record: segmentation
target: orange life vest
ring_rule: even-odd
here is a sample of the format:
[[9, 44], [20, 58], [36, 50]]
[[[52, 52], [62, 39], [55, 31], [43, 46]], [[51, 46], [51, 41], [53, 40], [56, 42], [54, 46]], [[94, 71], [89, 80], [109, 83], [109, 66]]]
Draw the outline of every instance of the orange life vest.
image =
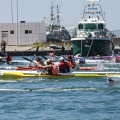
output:
[[57, 75], [58, 73], [58, 69], [56, 65], [52, 65], [52, 73], [53, 75]]
[[68, 61], [68, 66], [69, 64], [70, 68], [74, 69], [75, 65], [76, 66], [75, 62]]

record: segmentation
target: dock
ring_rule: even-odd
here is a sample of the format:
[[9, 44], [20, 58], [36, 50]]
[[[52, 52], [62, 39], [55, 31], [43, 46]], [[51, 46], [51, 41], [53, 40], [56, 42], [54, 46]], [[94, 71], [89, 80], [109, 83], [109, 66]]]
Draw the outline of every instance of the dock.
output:
[[[6, 52], [4, 53], [7, 53], [11, 56], [22, 56], [22, 54], [26, 56], [33, 56], [35, 54], [36, 50], [36, 48], [32, 48], [28, 46], [6, 46]], [[62, 53], [62, 50], [54, 50], [48, 47], [46, 48], [42, 48], [40, 47], [37, 53], [37, 55], [46, 55], [44, 56], [49, 55], [49, 53], [53, 52], [57, 55], [59, 56], [64, 54], [68, 55], [68, 54], [72, 54], [71, 50], [66, 50], [64, 51], [66, 52]]]
[[[6, 46], [6, 52], [4, 53], [7, 53], [12, 56], [21, 56], [22, 54], [26, 56], [33, 56], [35, 54], [36, 48], [32, 48], [28, 46]], [[37, 51], [37, 55], [46, 55], [44, 56], [49, 55], [49, 53], [53, 52], [57, 55], [59, 55], [57, 56], [63, 55], [62, 50], [55, 50], [48, 48], [39, 48], [38, 53]], [[120, 46], [115, 46], [114, 52], [116, 55], [119, 51], [120, 53]], [[72, 51], [70, 50], [65, 50], [64, 54], [67, 55], [71, 55], [72, 53]]]

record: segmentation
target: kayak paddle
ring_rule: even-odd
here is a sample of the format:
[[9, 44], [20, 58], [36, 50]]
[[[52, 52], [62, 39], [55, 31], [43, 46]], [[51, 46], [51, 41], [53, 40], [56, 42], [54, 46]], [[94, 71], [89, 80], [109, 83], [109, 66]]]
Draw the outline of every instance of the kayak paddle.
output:
[[[34, 55], [29, 65], [27, 66], [30, 66], [32, 62], [33, 61], [35, 56]], [[39, 49], [39, 45], [36, 49], [35, 55], [36, 53], [37, 55], [37, 53]]]
[[30, 63], [35, 63], [36, 64], [34, 61], [27, 58], [23, 56], [22, 57], [26, 60], [32, 62]]

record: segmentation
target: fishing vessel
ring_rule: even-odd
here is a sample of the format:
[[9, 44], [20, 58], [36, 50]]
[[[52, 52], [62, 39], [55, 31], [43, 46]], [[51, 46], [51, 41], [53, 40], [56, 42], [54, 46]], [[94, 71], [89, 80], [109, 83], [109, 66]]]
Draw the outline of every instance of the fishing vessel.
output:
[[60, 8], [58, 4], [57, 6], [57, 10], [55, 14], [54, 11], [54, 5], [51, 5], [50, 21], [49, 25], [47, 25], [46, 30], [47, 41], [58, 41], [58, 42], [62, 40], [70, 40], [70, 35], [68, 30], [67, 32], [67, 29], [63, 26], [61, 26], [61, 25], [60, 21], [61, 23], [60, 17], [61, 13], [60, 12]]
[[83, 14], [82, 19], [78, 24], [77, 29], [76, 27], [75, 37], [71, 39], [72, 46], [73, 50], [73, 54], [75, 55], [79, 53], [81, 53], [82, 56], [94, 56], [98, 55], [103, 56], [111, 56], [113, 54], [114, 48], [112, 33], [106, 28], [106, 24], [104, 15], [102, 11], [101, 5], [97, 2], [99, 2], [99, 0], [85, 0], [87, 1], [87, 5], [86, 3]]

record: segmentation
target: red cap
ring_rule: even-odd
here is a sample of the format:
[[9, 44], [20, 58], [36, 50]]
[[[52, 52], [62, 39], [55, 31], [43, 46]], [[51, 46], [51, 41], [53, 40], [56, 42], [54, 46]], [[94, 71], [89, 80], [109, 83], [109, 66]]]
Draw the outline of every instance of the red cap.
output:
[[72, 56], [70, 55], [68, 55], [68, 59], [72, 59]]

